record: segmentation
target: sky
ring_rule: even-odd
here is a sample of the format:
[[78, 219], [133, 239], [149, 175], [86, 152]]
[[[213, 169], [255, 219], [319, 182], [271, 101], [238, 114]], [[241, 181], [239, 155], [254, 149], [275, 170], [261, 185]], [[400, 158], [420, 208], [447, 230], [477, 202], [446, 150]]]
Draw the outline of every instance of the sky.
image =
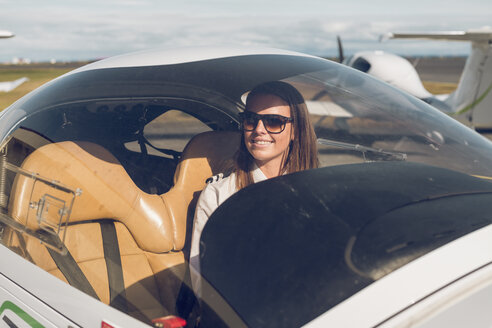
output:
[[470, 46], [465, 42], [451, 42], [392, 40], [380, 43], [379, 36], [388, 32], [427, 32], [476, 29], [485, 26], [492, 26], [492, 1], [476, 0], [457, 1], [409, 0], [347, 0], [343, 1], [317, 0], [250, 0], [246, 1], [230, 0], [83, 0], [0, 0], [0, 30], [9, 30], [17, 35], [12, 39], [0, 39], [0, 62], [8, 62], [15, 58], [27, 58], [33, 61], [48, 61], [52, 59], [59, 61], [92, 60], [155, 47], [174, 47], [200, 45], [219, 45], [264, 46], [292, 50], [320, 56], [333, 57], [338, 55], [336, 36], [341, 36], [345, 55], [362, 50], [384, 50], [407, 56], [418, 55], [458, 56], [469, 54]]

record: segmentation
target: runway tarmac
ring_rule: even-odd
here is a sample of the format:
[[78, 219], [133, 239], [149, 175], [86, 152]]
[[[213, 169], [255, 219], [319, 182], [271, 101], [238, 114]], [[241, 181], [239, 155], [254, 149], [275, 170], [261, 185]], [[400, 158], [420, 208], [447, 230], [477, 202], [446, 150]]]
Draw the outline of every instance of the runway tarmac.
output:
[[409, 57], [408, 59], [415, 67], [422, 81], [434, 82], [457, 83], [458, 82], [466, 61], [466, 57]]

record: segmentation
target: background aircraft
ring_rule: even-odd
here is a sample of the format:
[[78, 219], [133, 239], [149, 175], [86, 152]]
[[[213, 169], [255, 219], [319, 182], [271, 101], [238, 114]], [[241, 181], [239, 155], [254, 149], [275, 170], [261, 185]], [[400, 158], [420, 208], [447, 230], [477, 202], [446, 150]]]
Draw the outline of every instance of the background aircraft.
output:
[[471, 41], [471, 52], [467, 60], [457, 88], [453, 93], [445, 95], [433, 95], [424, 88], [418, 74], [412, 64], [401, 56], [381, 51], [367, 51], [359, 52], [343, 60], [343, 50], [339, 52], [344, 64], [365, 72], [393, 85], [423, 100], [444, 112], [452, 115], [464, 123], [478, 130], [487, 130], [492, 129], [492, 96], [489, 92], [492, 88], [492, 28], [485, 28], [477, 30], [431, 33], [422, 34], [392, 33], [387, 34], [383, 38], [447, 40], [452, 41]]
[[4, 30], [0, 30], [0, 38], [10, 38], [14, 36], [14, 34], [12, 32]]
[[13, 81], [0, 82], [0, 92], [9, 92], [16, 88], [23, 83], [29, 80], [27, 77], [23, 77]]
[[[23, 77], [14, 81], [10, 81], [0, 82], [0, 92], [9, 92], [16, 88], [23, 83], [29, 80], [28, 79], [27, 77]], [[0, 39], [5, 38], [10, 38], [15, 36], [12, 32], [4, 30], [0, 30]]]

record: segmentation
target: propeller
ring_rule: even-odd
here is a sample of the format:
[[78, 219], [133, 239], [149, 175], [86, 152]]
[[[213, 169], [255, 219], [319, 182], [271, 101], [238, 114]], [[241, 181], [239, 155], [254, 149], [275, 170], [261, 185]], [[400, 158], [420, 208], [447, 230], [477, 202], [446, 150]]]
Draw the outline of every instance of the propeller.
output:
[[342, 43], [341, 39], [339, 35], [337, 35], [338, 50], [339, 56], [338, 55], [339, 59], [339, 62], [342, 63], [344, 59], [344, 57]]

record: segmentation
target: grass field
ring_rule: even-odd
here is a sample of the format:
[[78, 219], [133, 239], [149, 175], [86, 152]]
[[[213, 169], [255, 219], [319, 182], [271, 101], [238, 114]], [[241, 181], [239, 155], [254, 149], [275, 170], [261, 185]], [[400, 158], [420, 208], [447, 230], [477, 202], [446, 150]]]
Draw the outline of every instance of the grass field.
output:
[[436, 82], [424, 81], [423, 84], [424, 86], [430, 93], [435, 94], [448, 94], [452, 92], [456, 89], [457, 85], [456, 83], [450, 83]]
[[[6, 93], [0, 92], [0, 110], [2, 110], [10, 105], [24, 95], [47, 82], [63, 74], [83, 65], [84, 63], [71, 63], [73, 64], [55, 65], [32, 65], [28, 66], [0, 65], [0, 81], [11, 81], [23, 77], [28, 77], [29, 80], [17, 88], [10, 92]], [[428, 82], [424, 82], [425, 88], [430, 92], [436, 94], [444, 94], [452, 92], [456, 88], [456, 84], [452, 83]]]
[[28, 66], [0, 65], [0, 82], [5, 81], [10, 81], [25, 77], [29, 78], [29, 80], [21, 85], [19, 87], [8, 93], [0, 92], [0, 110], [2, 110], [29, 92], [51, 80], [84, 64], [85, 63], [72, 63], [74, 64], [56, 65], [32, 65]]

